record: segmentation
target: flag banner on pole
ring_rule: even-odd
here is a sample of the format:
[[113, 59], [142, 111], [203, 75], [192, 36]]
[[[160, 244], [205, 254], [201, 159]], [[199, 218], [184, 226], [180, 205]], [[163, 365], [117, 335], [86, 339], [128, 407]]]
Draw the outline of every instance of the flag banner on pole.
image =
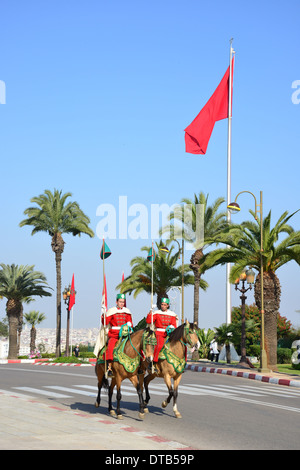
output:
[[154, 251], [153, 247], [149, 250], [147, 258], [148, 261], [150, 261], [152, 260], [153, 257], [153, 263], [155, 260], [156, 256], [155, 249]]
[[[186, 153], [199, 154], [205, 155], [209, 141], [216, 121], [222, 120], [228, 118], [229, 110], [229, 84], [230, 68], [229, 66], [218, 87], [200, 112], [192, 122], [185, 130], [185, 137]], [[234, 58], [232, 58], [232, 77], [233, 73]], [[232, 82], [231, 84], [231, 91], [232, 89]], [[232, 98], [232, 92], [231, 94], [231, 100]]]
[[108, 246], [103, 239], [102, 249], [101, 247], [100, 257], [102, 260], [108, 258], [111, 254], [111, 252]]
[[69, 307], [68, 306], [69, 311], [71, 310], [75, 303], [75, 288], [74, 279], [74, 275], [73, 273], [72, 279], [71, 290], [70, 292]]
[[102, 314], [105, 314], [107, 311], [107, 304], [108, 306], [107, 299], [107, 292], [106, 281], [106, 277], [104, 274], [104, 284], [102, 294]]

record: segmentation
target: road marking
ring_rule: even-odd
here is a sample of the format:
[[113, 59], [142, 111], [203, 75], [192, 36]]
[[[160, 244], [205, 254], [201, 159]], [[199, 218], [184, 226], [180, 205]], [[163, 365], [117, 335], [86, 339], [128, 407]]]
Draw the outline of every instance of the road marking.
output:
[[271, 407], [288, 411], [296, 412], [300, 413], [300, 408], [297, 408], [284, 405], [281, 405], [273, 403], [259, 401], [241, 397], [233, 396], [227, 396], [229, 397], [225, 397], [225, 398], [248, 403], [258, 405], [264, 406]]
[[86, 396], [93, 397], [96, 395], [93, 393], [88, 391], [80, 390], [74, 390], [76, 389], [60, 386], [44, 386], [44, 388], [48, 388], [52, 390], [55, 390], [69, 393], [85, 395]]
[[28, 387], [13, 387], [13, 389], [15, 389], [28, 392], [31, 393], [38, 394], [53, 398], [71, 398], [71, 396], [60, 394], [52, 392], [48, 392], [44, 390]]
[[[263, 389], [263, 390], [260, 389], [261, 394], [264, 395], [280, 396], [281, 397], [291, 398], [300, 397], [300, 394], [295, 392], [295, 393], [287, 391], [277, 390], [267, 390]], [[257, 387], [245, 386], [238, 386], [240, 387], [235, 387], [236, 391], [236, 393], [244, 393], [241, 391], [246, 390], [252, 391], [257, 391], [258, 389]], [[226, 386], [221, 386], [216, 384], [215, 386], [219, 388], [220, 387], [226, 388], [228, 389], [232, 389], [232, 387]]]
[[[121, 385], [121, 391], [122, 395], [131, 396], [137, 396], [137, 392], [135, 390], [133, 386], [131, 386]], [[98, 392], [98, 388], [97, 386], [85, 385], [72, 385], [75, 387], [86, 388], [92, 390], [94, 390], [97, 395]], [[101, 391], [101, 395], [105, 394], [106, 396], [108, 393], [108, 391], [102, 387]], [[114, 393], [116, 393], [116, 386], [114, 389]]]
[[[226, 393], [227, 395], [230, 391], [230, 394], [244, 394], [254, 396], [265, 396], [261, 393], [255, 393], [252, 391], [238, 391], [234, 388], [227, 386], [216, 385], [210, 386], [196, 385], [192, 384], [188, 384], [189, 387], [195, 387], [195, 389], [201, 389], [210, 391], [211, 390], [214, 392], [218, 391], [222, 391]], [[179, 392], [180, 390], [180, 385], [179, 387]], [[217, 391], [216, 389], [215, 387], [217, 387]]]
[[0, 389], [0, 394], [10, 395], [11, 397], [12, 393], [14, 397], [15, 396], [19, 398], [34, 398], [34, 397], [27, 394], [26, 395], [21, 393], [15, 392], [11, 390], [10, 391], [6, 390]]

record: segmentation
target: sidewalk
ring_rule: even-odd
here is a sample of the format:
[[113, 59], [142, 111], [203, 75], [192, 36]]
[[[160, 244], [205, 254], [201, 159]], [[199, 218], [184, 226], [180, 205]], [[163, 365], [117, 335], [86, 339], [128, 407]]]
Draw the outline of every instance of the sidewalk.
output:
[[142, 450], [157, 451], [180, 451], [197, 450], [178, 442], [169, 440], [150, 432], [143, 431], [142, 422], [138, 421], [136, 427], [131, 426], [126, 420], [118, 420], [102, 414], [95, 409], [89, 412], [84, 412], [80, 410], [73, 410], [63, 405], [56, 406], [19, 394], [9, 395], [0, 391], [0, 450], [106, 450], [115, 451], [119, 450], [126, 451]]

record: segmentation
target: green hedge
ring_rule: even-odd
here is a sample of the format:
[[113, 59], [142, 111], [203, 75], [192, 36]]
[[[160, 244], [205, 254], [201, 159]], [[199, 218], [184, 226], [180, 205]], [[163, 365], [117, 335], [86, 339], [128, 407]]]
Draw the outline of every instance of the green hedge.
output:
[[291, 364], [292, 350], [287, 348], [278, 348], [277, 351], [277, 363], [280, 364]]

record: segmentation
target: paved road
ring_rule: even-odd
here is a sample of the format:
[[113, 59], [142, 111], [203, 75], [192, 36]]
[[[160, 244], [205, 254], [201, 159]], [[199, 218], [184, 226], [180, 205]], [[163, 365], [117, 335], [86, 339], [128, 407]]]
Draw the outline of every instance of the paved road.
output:
[[[156, 379], [150, 386], [151, 395], [150, 412], [143, 421], [138, 418], [136, 393], [129, 381], [125, 381], [122, 386], [124, 421], [114, 421], [119, 427], [124, 425], [136, 433], [131, 435], [136, 437], [138, 432], [161, 437], [167, 441], [175, 442], [178, 448], [190, 447], [200, 449], [299, 449], [300, 389], [268, 384], [240, 378], [186, 371], [181, 382], [178, 405], [183, 417], [180, 421], [174, 418], [171, 405], [163, 411], [160, 404], [167, 394], [163, 379]], [[0, 390], [3, 396], [17, 396], [21, 398], [27, 398], [56, 407], [60, 406], [75, 413], [107, 420], [107, 396], [103, 393], [100, 409], [95, 409], [94, 404], [97, 388], [93, 367], [53, 368], [42, 366], [20, 364], [8, 365], [0, 366], [1, 381]]]

